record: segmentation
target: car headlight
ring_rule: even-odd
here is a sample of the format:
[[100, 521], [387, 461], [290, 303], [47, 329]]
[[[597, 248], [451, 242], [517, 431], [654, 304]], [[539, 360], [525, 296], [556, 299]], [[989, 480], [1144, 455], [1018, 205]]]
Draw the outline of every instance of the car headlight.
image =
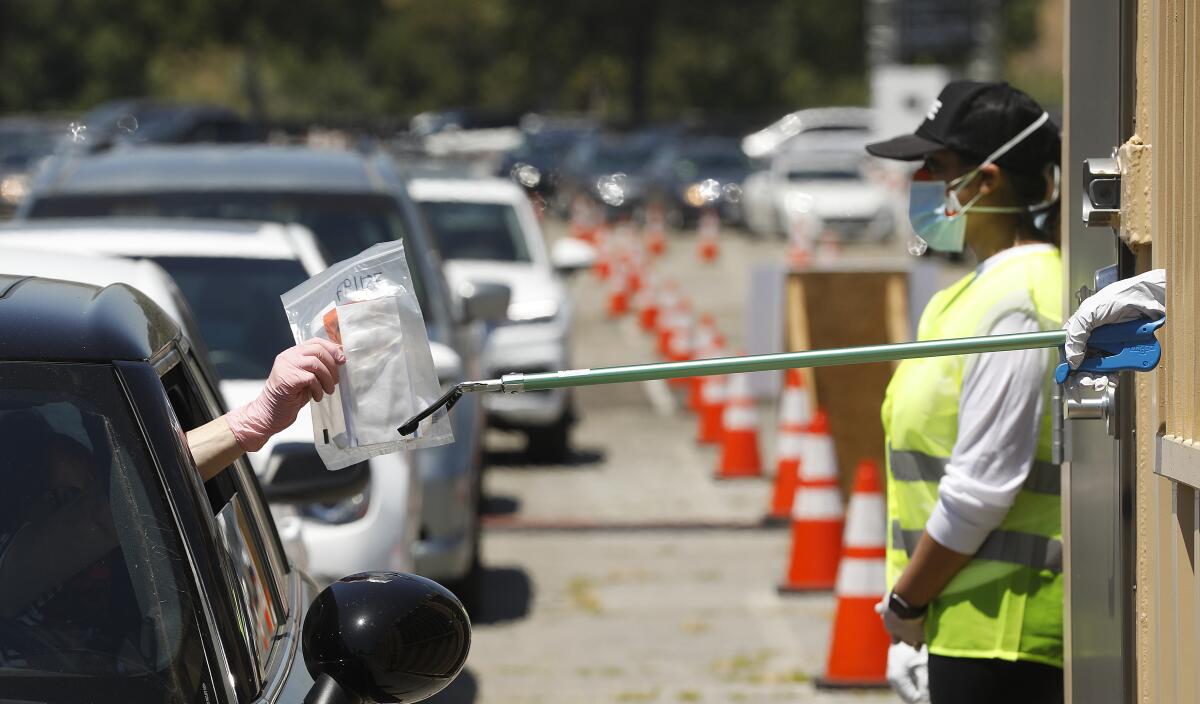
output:
[[559, 313], [559, 301], [552, 299], [523, 301], [510, 303], [507, 312], [508, 319], [513, 322], [537, 322], [553, 320]]
[[30, 180], [28, 174], [12, 174], [0, 180], [0, 200], [11, 205], [16, 205], [24, 198], [28, 191]]

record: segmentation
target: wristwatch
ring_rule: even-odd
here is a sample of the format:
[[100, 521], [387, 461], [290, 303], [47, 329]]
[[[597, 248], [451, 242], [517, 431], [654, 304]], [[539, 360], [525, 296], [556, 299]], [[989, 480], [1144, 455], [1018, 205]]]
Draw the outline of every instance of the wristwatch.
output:
[[912, 620], [924, 616], [928, 609], [928, 604], [919, 607], [915, 607], [911, 605], [894, 592], [889, 592], [887, 603], [888, 610], [894, 613], [901, 618], [907, 620]]

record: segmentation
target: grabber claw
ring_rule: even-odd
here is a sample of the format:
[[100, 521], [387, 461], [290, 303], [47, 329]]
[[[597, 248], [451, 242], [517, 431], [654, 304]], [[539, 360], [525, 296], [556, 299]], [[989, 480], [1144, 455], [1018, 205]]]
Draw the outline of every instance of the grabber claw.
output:
[[1077, 369], [1072, 370], [1067, 362], [1062, 362], [1056, 368], [1055, 379], [1058, 384], [1064, 383], [1070, 373], [1083, 372], [1097, 374], [1125, 371], [1148, 371], [1156, 367], [1161, 358], [1161, 346], [1154, 333], [1167, 322], [1164, 317], [1156, 319], [1145, 318], [1098, 327], [1089, 336], [1085, 358]]

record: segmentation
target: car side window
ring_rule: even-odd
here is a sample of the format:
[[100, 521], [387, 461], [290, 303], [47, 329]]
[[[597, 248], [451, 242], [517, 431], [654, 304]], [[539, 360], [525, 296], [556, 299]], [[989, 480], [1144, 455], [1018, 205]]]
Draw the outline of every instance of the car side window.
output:
[[[271, 554], [279, 547], [272, 528], [264, 525], [264, 513], [253, 476], [243, 460], [239, 460], [208, 481], [205, 486], [218, 530], [217, 538], [223, 550], [224, 570], [230, 592], [234, 595], [237, 622], [246, 648], [254, 657], [260, 679], [264, 677], [277, 640], [288, 614], [280, 557]], [[191, 361], [179, 363], [161, 376], [169, 400], [184, 430], [190, 430], [214, 418], [212, 400], [201, 397], [199, 372], [189, 369]]]
[[51, 364], [0, 361], [0, 563], [0, 700], [13, 701], [118, 703], [134, 700], [149, 702], [210, 701], [202, 629], [196, 616], [202, 607], [160, 478], [112, 366], [99, 364]]

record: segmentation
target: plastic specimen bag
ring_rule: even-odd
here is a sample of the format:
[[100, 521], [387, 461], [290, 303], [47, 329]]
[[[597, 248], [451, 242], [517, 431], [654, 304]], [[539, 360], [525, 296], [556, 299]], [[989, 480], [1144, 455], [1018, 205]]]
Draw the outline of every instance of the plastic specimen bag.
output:
[[281, 296], [291, 328], [297, 342], [320, 336], [342, 345], [346, 358], [334, 393], [310, 404], [316, 448], [327, 468], [334, 470], [407, 447], [429, 447], [453, 441], [448, 414], [439, 412], [422, 422], [412, 437], [399, 436], [398, 427], [441, 395], [423, 318], [400, 240], [375, 245], [356, 256], [338, 263]]

